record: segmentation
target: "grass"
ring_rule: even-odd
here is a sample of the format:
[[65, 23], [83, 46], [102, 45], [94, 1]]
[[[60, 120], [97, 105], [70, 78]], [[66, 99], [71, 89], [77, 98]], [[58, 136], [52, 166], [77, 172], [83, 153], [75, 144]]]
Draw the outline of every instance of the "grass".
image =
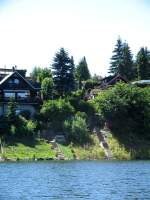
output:
[[121, 160], [130, 160], [131, 158], [131, 153], [127, 151], [123, 145], [119, 144], [118, 140], [113, 137], [112, 134], [109, 134], [108, 137], [108, 144], [111, 150], [114, 157], [115, 158]]
[[[8, 143], [8, 145], [5, 145], [3, 154], [0, 153], [0, 157], [2, 157], [14, 160], [18, 159], [21, 160], [45, 159], [56, 159], [56, 153], [52, 148], [51, 150], [51, 146], [46, 140], [42, 139], [38, 139], [33, 141], [26, 138], [27, 139], [23, 139], [23, 141], [19, 140], [14, 141], [14, 143]], [[66, 160], [81, 159], [79, 160], [95, 159], [99, 160], [101, 159], [105, 159], [105, 155], [104, 150], [100, 147], [99, 142], [99, 141], [96, 135], [92, 135], [91, 137], [93, 142], [92, 144], [88, 144], [83, 146], [71, 145], [65, 146], [67, 145], [58, 144], [58, 146], [60, 150], [64, 155]], [[127, 151], [123, 145], [119, 144], [118, 140], [113, 137], [111, 133], [108, 136], [108, 144], [113, 154], [114, 158], [121, 160], [127, 160], [134, 159], [134, 158], [129, 151]], [[145, 153], [141, 152], [142, 156]], [[148, 153], [149, 153], [150, 156], [150, 150]]]
[[83, 160], [88, 159], [94, 159], [98, 160], [101, 159], [105, 159], [105, 155], [104, 150], [100, 147], [99, 142], [99, 141], [96, 135], [92, 135], [91, 137], [92, 137], [93, 144], [91, 145], [84, 145], [83, 147], [77, 146], [73, 147], [73, 149], [78, 160], [79, 159]]
[[[16, 139], [10, 140], [7, 145], [5, 145], [3, 154], [0, 153], [0, 157], [6, 158], [12, 160], [24, 160], [43, 159], [56, 159], [56, 154], [55, 150], [52, 150], [50, 145], [46, 140], [42, 139], [33, 140], [33, 141], [28, 138], [25, 138], [21, 140]], [[60, 150], [64, 155], [67, 160], [79, 159], [83, 160], [84, 159], [103, 159], [105, 158], [105, 154], [102, 148], [100, 147], [98, 139], [96, 135], [91, 135], [93, 143], [89, 145], [79, 146], [68, 145], [68, 146], [60, 144], [58, 144], [58, 146]]]
[[60, 150], [62, 151], [65, 156], [65, 158], [69, 159], [69, 160], [77, 158], [76, 159], [84, 160], [91, 159], [103, 159], [105, 158], [105, 154], [102, 148], [100, 147], [99, 142], [99, 141], [96, 135], [92, 135], [91, 137], [92, 137], [93, 144], [89, 144], [88, 146], [88, 144], [83, 146], [68, 145], [68, 146], [63, 145], [59, 145]]
[[61, 144], [58, 144], [60, 151], [63, 152], [64, 155], [67, 160], [73, 160], [74, 159], [74, 155], [72, 151], [72, 149], [70, 145], [66, 146]]
[[5, 146], [3, 155], [2, 153], [1, 155], [0, 153], [0, 157], [3, 157], [9, 159], [17, 159], [21, 160], [37, 159], [55, 159], [56, 156], [55, 153], [51, 148], [50, 144], [48, 144], [46, 140], [41, 140], [39, 139], [36, 144], [32, 147], [33, 146], [27, 146], [22, 143], [18, 143], [14, 145], [11, 145]]

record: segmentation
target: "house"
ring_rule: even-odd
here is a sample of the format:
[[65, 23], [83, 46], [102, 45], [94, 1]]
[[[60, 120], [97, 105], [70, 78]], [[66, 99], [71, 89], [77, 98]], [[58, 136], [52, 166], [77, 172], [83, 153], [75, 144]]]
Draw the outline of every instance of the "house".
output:
[[128, 83], [128, 81], [123, 77], [119, 74], [117, 74], [117, 75], [105, 77], [105, 78], [101, 80], [100, 89], [104, 90], [111, 86], [115, 85], [117, 82], [121, 82]]
[[6, 112], [7, 114], [8, 105], [9, 101], [13, 98], [16, 103], [17, 101], [17, 108], [16, 113], [20, 113], [22, 111], [28, 111], [31, 113], [31, 117], [35, 114], [36, 108], [39, 104], [41, 102], [40, 99], [40, 84], [38, 83], [33, 83], [30, 79], [26, 77], [26, 70], [19, 70], [14, 67], [12, 69], [8, 69], [2, 68], [0, 70], [0, 116], [3, 116]]
[[95, 98], [100, 91], [108, 89], [109, 87], [114, 85], [118, 82], [121, 82], [128, 83], [128, 82], [125, 78], [118, 74], [117, 75], [111, 76], [106, 77], [100, 80], [100, 84], [93, 89], [89, 89], [86, 93], [85, 97], [83, 98], [86, 100], [90, 100]]

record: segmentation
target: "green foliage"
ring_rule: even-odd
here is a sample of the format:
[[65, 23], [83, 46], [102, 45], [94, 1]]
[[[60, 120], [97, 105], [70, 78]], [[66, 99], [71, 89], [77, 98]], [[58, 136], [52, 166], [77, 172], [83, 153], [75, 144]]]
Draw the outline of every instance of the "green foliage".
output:
[[42, 81], [46, 78], [51, 78], [52, 77], [51, 70], [47, 68], [35, 67], [34, 68], [31, 74], [31, 76], [32, 80], [35, 81], [42, 83]]
[[31, 136], [31, 134], [35, 134], [35, 129], [36, 131], [37, 124], [31, 120], [27, 120], [29, 121], [26, 121], [26, 129], [29, 135], [30, 134]]
[[63, 96], [68, 93], [70, 93], [73, 89], [74, 91], [75, 85], [74, 68], [74, 62], [73, 57], [70, 58], [68, 54], [68, 52], [66, 52], [64, 48], [61, 48], [56, 54], [53, 61], [52, 68], [53, 77], [55, 88], [59, 96]]
[[[5, 146], [5, 152], [4, 154], [0, 154], [0, 156], [5, 158], [12, 159], [26, 160], [33, 159], [54, 159], [56, 158], [56, 154], [51, 148], [50, 144], [45, 140], [40, 139], [42, 140], [36, 140], [36, 144], [32, 143], [34, 144], [29, 146], [28, 145], [24, 145], [24, 140], [21, 141], [15, 145], [9, 145]], [[29, 138], [28, 139], [29, 141]]]
[[136, 59], [136, 64], [138, 72], [138, 79], [145, 80], [150, 79], [150, 53], [147, 48], [143, 48], [143, 46], [138, 53]]
[[136, 69], [133, 62], [133, 60], [132, 56], [133, 58], [129, 45], [126, 43], [123, 44], [122, 53], [122, 57], [121, 66], [119, 72], [119, 74], [123, 76], [125, 78], [130, 81], [131, 80], [135, 79], [137, 74]]
[[53, 129], [57, 131], [61, 131], [62, 129], [63, 124], [64, 120], [70, 117], [71, 117], [74, 112], [74, 109], [69, 102], [65, 101], [65, 99], [60, 99], [56, 100], [51, 100], [45, 101], [42, 107], [40, 112], [41, 112], [42, 117], [43, 121], [51, 122], [50, 123]]
[[71, 145], [66, 146], [61, 144], [58, 144], [58, 146], [61, 152], [63, 152], [63, 153], [65, 157], [65, 159], [69, 160], [73, 160], [74, 158], [74, 156], [72, 150]]
[[119, 37], [115, 46], [115, 48], [113, 52], [113, 55], [111, 59], [111, 63], [109, 64], [111, 64], [109, 68], [109, 73], [114, 74], [115, 74], [119, 73], [119, 69], [121, 64], [122, 58], [122, 50], [123, 44], [121, 38]]
[[83, 100], [84, 96], [84, 92], [80, 90], [76, 91], [77, 92], [72, 93], [72, 95], [67, 98], [73, 107], [75, 108], [76, 114], [86, 119], [86, 121], [88, 124], [89, 129], [92, 131], [95, 126], [98, 127], [102, 127], [104, 122], [102, 115], [97, 115], [97, 111], [96, 109], [95, 102], [93, 101], [87, 101]]
[[105, 91], [100, 94], [99, 95], [95, 101], [98, 109], [101, 114], [103, 115], [110, 126], [116, 133], [129, 135], [128, 136], [132, 143], [135, 135], [139, 135], [139, 137], [145, 137], [150, 138], [150, 133], [149, 135], [150, 129], [149, 121], [150, 117], [150, 89], [148, 88], [142, 88], [144, 89], [131, 85], [126, 84], [122, 84], [118, 83], [115, 87], [109, 89], [109, 90]]
[[91, 144], [87, 144], [83, 146], [73, 146], [73, 151], [77, 158], [81, 160], [90, 159], [105, 159], [105, 154], [104, 150], [100, 147], [99, 140], [96, 135], [95, 136], [94, 134], [90, 136], [91, 140]]
[[[16, 122], [10, 125], [9, 132], [10, 135], [14, 135], [20, 138], [24, 137], [25, 136], [34, 136], [36, 133], [37, 127], [37, 123], [34, 121], [25, 119], [25, 118], [21, 116], [17, 116], [17, 118]], [[19, 123], [19, 127], [18, 125]]]
[[123, 43], [122, 42], [121, 38], [118, 38], [117, 43], [113, 52], [113, 55], [111, 59], [111, 64], [109, 69], [109, 73], [114, 74], [112, 75], [119, 74], [128, 80], [132, 80], [136, 78], [136, 69], [134, 65], [131, 51], [129, 46], [127, 42]]
[[97, 81], [92, 79], [90, 79], [86, 80], [84, 83], [83, 81], [84, 87], [85, 90], [92, 89], [99, 83]]
[[114, 157], [115, 158], [119, 160], [129, 160], [133, 157], [131, 157], [131, 152], [126, 150], [123, 144], [119, 144], [118, 140], [115, 138], [110, 134], [109, 133], [108, 138], [107, 140], [110, 148]]
[[79, 110], [76, 114], [76, 116], [80, 117], [86, 120], [87, 122], [88, 117], [86, 113], [84, 112], [80, 112]]
[[13, 100], [15, 99], [11, 99], [9, 103], [8, 104], [8, 109], [6, 114], [6, 118], [7, 117], [9, 121], [14, 121], [16, 119], [16, 115], [17, 103]]
[[41, 86], [43, 98], [45, 100], [52, 98], [53, 90], [53, 85], [54, 87], [53, 80], [54, 79], [50, 78], [47, 77], [43, 79]]
[[81, 89], [82, 85], [82, 81], [86, 81], [86, 80], [90, 79], [91, 75], [90, 74], [86, 60], [86, 59], [84, 56], [80, 61], [76, 69], [76, 76], [78, 80], [79, 84], [79, 89]]
[[86, 122], [86, 120], [77, 115], [76, 114], [73, 120], [66, 120], [64, 123], [64, 129], [66, 137], [69, 142], [73, 142], [75, 144], [79, 144], [81, 145], [86, 143], [89, 142], [90, 136], [89, 138], [88, 128]]

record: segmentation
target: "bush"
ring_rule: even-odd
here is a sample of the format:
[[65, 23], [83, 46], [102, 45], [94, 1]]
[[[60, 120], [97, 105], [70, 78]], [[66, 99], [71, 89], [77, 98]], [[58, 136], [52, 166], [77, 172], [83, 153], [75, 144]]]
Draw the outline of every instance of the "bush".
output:
[[72, 120], [66, 120], [64, 123], [64, 129], [66, 137], [69, 142], [73, 142], [75, 144], [84, 144], [88, 142], [89, 142], [90, 138], [87, 126], [86, 121], [85, 119], [77, 115], [76, 115], [74, 119]]
[[46, 122], [44, 121], [50, 122], [52, 128], [56, 131], [61, 131], [63, 128], [63, 122], [67, 119], [71, 117], [72, 117], [73, 113], [74, 113], [74, 109], [69, 102], [68, 102], [63, 99], [60, 99], [56, 100], [51, 100], [45, 101], [40, 112], [44, 122]]
[[141, 137], [145, 137], [150, 138], [150, 126], [149, 122], [150, 118], [150, 89], [148, 88], [140, 88], [136, 86], [125, 84], [118, 83], [115, 87], [110, 88], [106, 91], [102, 92], [96, 99], [95, 101], [100, 114], [102, 114], [107, 122], [110, 128], [120, 135], [126, 135], [127, 138], [128, 136], [128, 140], [134, 141], [135, 136]]
[[[17, 121], [17, 123], [13, 124], [11, 124], [9, 129], [10, 135], [14, 135], [20, 138], [26, 136], [34, 136], [36, 132], [37, 126], [36, 122], [34, 122], [31, 120], [27, 120], [23, 117], [22, 116], [18, 116]], [[19, 123], [19, 127], [18, 125]]]
[[97, 85], [97, 81], [96, 81], [92, 79], [88, 79], [88, 80], [84, 82], [84, 89], [86, 90], [90, 89], [94, 89], [95, 88], [93, 87]]

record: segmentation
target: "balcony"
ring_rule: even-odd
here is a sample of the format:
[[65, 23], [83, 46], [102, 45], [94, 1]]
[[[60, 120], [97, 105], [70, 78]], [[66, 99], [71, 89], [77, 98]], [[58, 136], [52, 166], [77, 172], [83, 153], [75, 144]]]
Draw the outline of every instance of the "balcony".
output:
[[[38, 96], [34, 96], [36, 97], [32, 97], [20, 98], [21, 97], [14, 98], [14, 101], [21, 104], [40, 104], [42, 101], [40, 97]], [[7, 103], [11, 101], [13, 99], [9, 97], [0, 97], [0, 102], [5, 103]]]

